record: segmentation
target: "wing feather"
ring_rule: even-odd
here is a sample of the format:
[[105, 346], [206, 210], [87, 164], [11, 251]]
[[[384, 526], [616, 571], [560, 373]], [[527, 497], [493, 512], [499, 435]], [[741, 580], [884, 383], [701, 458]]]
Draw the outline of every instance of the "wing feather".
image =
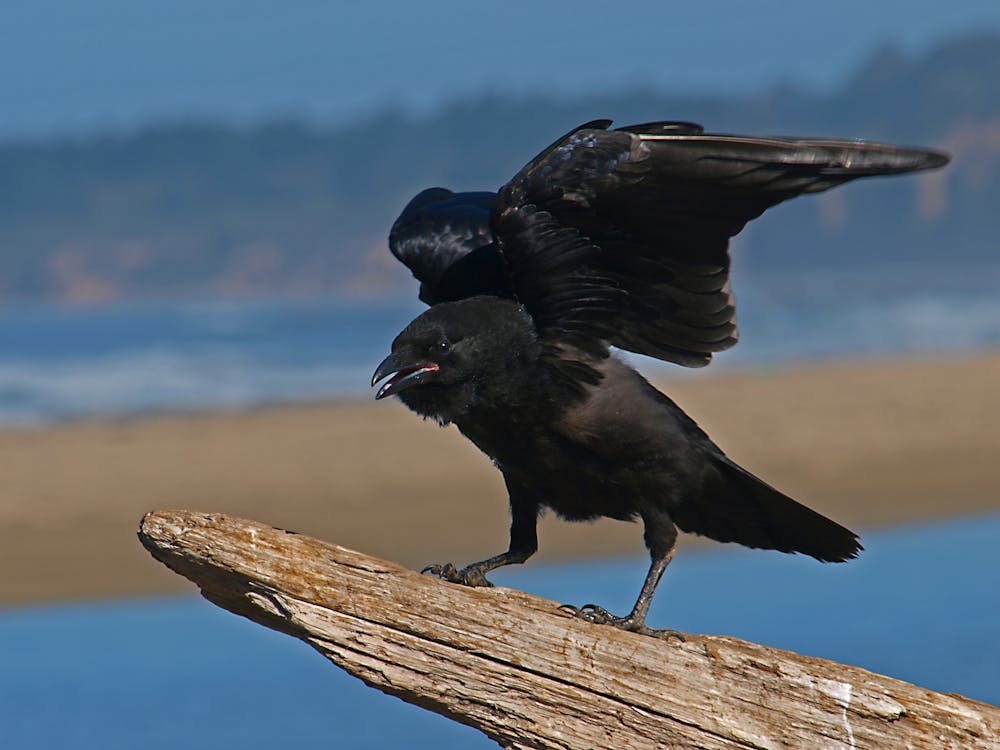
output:
[[737, 343], [735, 305], [729, 283], [729, 239], [770, 207], [799, 194], [823, 191], [857, 178], [941, 167], [948, 157], [938, 152], [857, 141], [749, 137], [707, 134], [691, 123], [651, 123], [608, 131], [604, 120], [578, 128], [546, 149], [500, 190], [491, 220], [495, 243], [506, 263], [514, 292], [533, 316], [543, 336], [558, 336], [590, 353], [602, 353], [610, 345], [689, 366], [705, 366], [713, 354]]
[[507, 293], [505, 272], [492, 244], [490, 217], [497, 195], [489, 192], [472, 192], [456, 193], [443, 188], [430, 188], [421, 192], [410, 201], [393, 225], [389, 237], [389, 247], [394, 256], [406, 265], [421, 283], [420, 299], [429, 304], [457, 299], [478, 294], [495, 294], [503, 296]]
[[570, 380], [589, 383], [597, 374], [585, 359], [604, 357], [612, 346], [693, 367], [706, 365], [714, 354], [737, 342], [736, 309], [729, 281], [729, 239], [770, 207], [801, 194], [820, 192], [858, 178], [911, 172], [944, 166], [949, 157], [936, 151], [849, 140], [766, 138], [704, 133], [700, 125], [684, 122], [653, 122], [610, 130], [611, 120], [595, 120], [569, 132], [542, 151], [497, 193], [455, 193], [438, 187], [423, 191], [409, 203], [391, 229], [390, 248], [421, 282], [420, 298], [430, 304], [484, 294], [517, 298], [533, 317], [553, 366]]

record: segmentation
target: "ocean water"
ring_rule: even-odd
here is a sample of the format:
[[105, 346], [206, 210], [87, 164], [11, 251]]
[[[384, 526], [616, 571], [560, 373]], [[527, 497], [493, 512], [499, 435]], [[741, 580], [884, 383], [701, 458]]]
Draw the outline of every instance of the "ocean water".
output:
[[[239, 407], [271, 402], [367, 396], [370, 373], [387, 352], [393, 338], [423, 307], [410, 295], [396, 304], [336, 300], [135, 304], [88, 308], [42, 307], [4, 307], [0, 313], [0, 425], [39, 425], [60, 420], [165, 410]], [[807, 275], [737, 280], [742, 343], [719, 356], [712, 369], [779, 364], [796, 360], [926, 353], [932, 356], [1000, 343], [1000, 272], [943, 275], [929, 272], [902, 278], [897, 275]], [[648, 360], [640, 362], [646, 372], [681, 374], [684, 370]]]
[[[388, 748], [451, 750], [497, 747], [477, 732], [366, 687], [297, 640], [267, 630], [191, 596], [0, 611], [0, 746], [7, 748], [145, 749], [318, 747], [363, 749]], [[1000, 589], [995, 578], [1000, 565], [1000, 514], [986, 517], [865, 535], [866, 553], [847, 565], [822, 565], [806, 558], [719, 546], [718, 551], [681, 554], [664, 577], [648, 622], [698, 633], [726, 634], [859, 666], [929, 687], [1000, 705]], [[514, 568], [493, 574], [496, 582], [569, 603], [597, 602], [615, 610], [627, 611], [641, 583], [647, 561], [637, 558]]]
[[274, 300], [262, 302], [205, 303], [187, 302], [80, 307], [41, 307], [5, 308], [0, 315], [0, 425], [29, 425], [96, 416], [116, 416], [153, 411], [243, 407], [262, 403], [357, 395], [365, 391], [375, 365], [384, 357], [393, 337], [420, 309], [416, 300], [398, 305]]

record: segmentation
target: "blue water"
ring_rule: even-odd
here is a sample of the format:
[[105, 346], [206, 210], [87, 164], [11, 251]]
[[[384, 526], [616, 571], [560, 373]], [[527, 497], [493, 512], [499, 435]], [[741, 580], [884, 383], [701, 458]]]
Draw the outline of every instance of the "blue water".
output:
[[57, 420], [163, 410], [243, 407], [262, 403], [356, 395], [366, 390], [373, 367], [384, 357], [394, 336], [421, 308], [415, 299], [398, 305], [295, 301], [136, 304], [86, 308], [51, 307], [5, 308], [0, 316], [0, 424], [38, 424]]
[[[293, 638], [268, 631], [193, 597], [15, 610], [0, 614], [0, 732], [3, 748], [43, 747], [164, 749], [238, 747], [242, 749], [279, 747], [487, 749], [496, 746], [472, 730], [369, 689]], [[848, 565], [821, 565], [809, 559], [721, 547], [718, 552], [680, 555], [665, 577], [650, 615], [650, 624], [696, 632], [731, 635], [860, 666], [929, 687], [1000, 705], [1000, 514], [978, 519], [865, 535], [866, 553]], [[597, 602], [621, 611], [630, 607], [645, 570], [644, 559], [515, 568], [494, 574], [495, 581], [569, 603]]]
[[[394, 335], [423, 308], [408, 292], [397, 305], [347, 301], [295, 301], [133, 304], [94, 308], [4, 307], [0, 313], [0, 425], [33, 425], [59, 420], [163, 410], [242, 407], [264, 403], [367, 395], [370, 373], [387, 352]], [[795, 360], [919, 353], [934, 355], [975, 347], [1000, 345], [1000, 272], [966, 273], [948, 279], [932, 272], [904, 278], [849, 274], [737, 279], [741, 334], [741, 345], [718, 356], [715, 371], [728, 366], [767, 365]], [[664, 364], [645, 361], [641, 366], [659, 376], [669, 370]], [[673, 376], [685, 371], [669, 366]]]

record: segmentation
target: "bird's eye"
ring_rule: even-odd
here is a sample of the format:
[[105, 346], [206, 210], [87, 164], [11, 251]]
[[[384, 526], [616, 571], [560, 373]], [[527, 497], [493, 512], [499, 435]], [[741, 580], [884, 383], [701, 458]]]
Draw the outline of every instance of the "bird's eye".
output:
[[442, 339], [436, 344], [435, 348], [437, 352], [441, 354], [445, 354], [449, 353], [452, 349], [452, 345], [448, 340]]

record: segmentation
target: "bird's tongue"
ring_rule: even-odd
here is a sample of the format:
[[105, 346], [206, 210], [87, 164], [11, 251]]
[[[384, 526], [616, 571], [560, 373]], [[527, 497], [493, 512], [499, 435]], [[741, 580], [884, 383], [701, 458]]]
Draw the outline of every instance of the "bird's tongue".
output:
[[395, 384], [404, 379], [423, 372], [430, 372], [439, 370], [438, 364], [430, 363], [427, 363], [401, 369], [394, 374], [386, 381], [385, 386], [388, 387]]
[[384, 378], [388, 378], [379, 389], [375, 396], [376, 400], [398, 393], [422, 381], [420, 376], [425, 373], [437, 372], [440, 366], [433, 362], [421, 362], [400, 368], [392, 373], [391, 369], [395, 364], [390, 356], [379, 367], [373, 376], [372, 386]]

